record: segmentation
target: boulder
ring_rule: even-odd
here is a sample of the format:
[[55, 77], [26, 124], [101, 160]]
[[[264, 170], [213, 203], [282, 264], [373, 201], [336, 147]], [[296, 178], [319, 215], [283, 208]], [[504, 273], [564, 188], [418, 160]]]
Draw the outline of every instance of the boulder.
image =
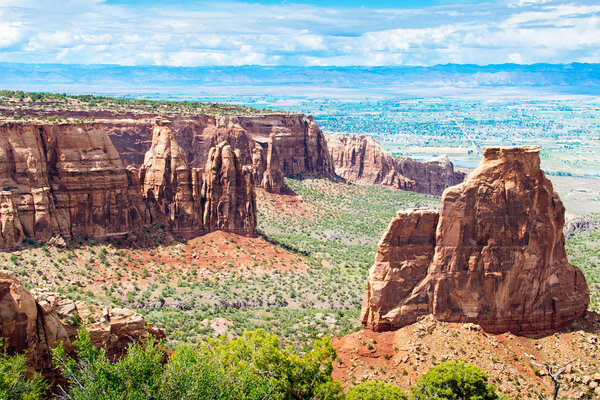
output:
[[[362, 322], [365, 327], [376, 331], [393, 330], [412, 323], [421, 316], [429, 314], [442, 321], [476, 323], [488, 332], [497, 333], [510, 331], [514, 333], [533, 334], [560, 328], [569, 322], [584, 315], [589, 301], [589, 291], [582, 272], [568, 262], [564, 247], [563, 227], [565, 210], [559, 197], [540, 168], [539, 146], [485, 148], [483, 160], [462, 184], [446, 189], [442, 196], [442, 204], [435, 232], [434, 252], [430, 251], [432, 243], [422, 238], [430, 238], [435, 212], [421, 210], [401, 215], [393, 221], [380, 246], [375, 264], [370, 272], [367, 292], [362, 311]], [[405, 243], [406, 239], [415, 250], [395, 251], [390, 243]], [[425, 214], [430, 217], [427, 223], [414, 223], [423, 220]]]
[[[77, 332], [82, 326], [89, 331], [92, 343], [97, 346], [106, 346], [108, 356], [114, 358], [123, 355], [129, 344], [145, 339], [149, 335], [160, 339], [165, 337], [164, 331], [156, 328], [146, 322], [142, 316], [132, 311], [123, 309], [107, 310], [93, 313], [85, 304], [73, 301], [61, 295], [42, 290], [32, 293], [21, 284], [12, 272], [0, 270], [0, 335], [3, 339], [5, 348], [10, 352], [26, 353], [29, 366], [37, 370], [46, 371], [52, 368], [50, 350], [62, 342], [68, 352], [73, 350], [72, 343], [76, 337]], [[84, 318], [86, 325], [81, 325]]]

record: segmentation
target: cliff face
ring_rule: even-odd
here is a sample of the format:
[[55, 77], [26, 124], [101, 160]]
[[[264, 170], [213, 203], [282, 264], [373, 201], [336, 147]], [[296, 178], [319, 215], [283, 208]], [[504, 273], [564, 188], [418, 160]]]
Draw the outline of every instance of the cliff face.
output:
[[464, 180], [465, 173], [454, 171], [453, 165], [446, 156], [426, 162], [418, 162], [406, 157], [393, 157], [382, 149], [378, 142], [372, 138], [360, 135], [326, 135], [328, 148], [331, 154], [335, 167], [335, 172], [343, 178], [351, 182], [373, 185], [381, 185], [403, 190], [440, 195], [446, 187], [456, 185]]
[[589, 302], [589, 292], [582, 272], [567, 261], [562, 230], [564, 223], [564, 206], [541, 170], [538, 147], [527, 146], [512, 148], [489, 148], [484, 150], [484, 159], [476, 170], [472, 172], [464, 183], [450, 188], [444, 192], [438, 221], [437, 212], [420, 210], [401, 214], [391, 224], [379, 247], [375, 264], [371, 270], [361, 320], [365, 327], [378, 331], [391, 330], [413, 323], [420, 316], [430, 314], [441, 321], [477, 323], [490, 332], [535, 333], [559, 328], [570, 321], [583, 316]]
[[190, 168], [184, 151], [177, 143], [172, 132], [170, 122], [160, 121], [154, 127], [152, 144], [145, 157], [144, 163], [140, 170], [140, 177], [143, 187], [143, 195], [152, 212], [153, 221], [167, 224], [174, 233], [187, 237], [193, 237], [205, 233], [219, 230], [252, 236], [256, 235], [256, 206], [253, 171], [251, 167], [242, 166], [240, 150], [235, 151], [224, 141], [210, 149], [203, 175], [199, 168]]
[[69, 238], [76, 235], [104, 237], [129, 231], [145, 223], [145, 208], [138, 193], [131, 189], [134, 182], [122, 165], [118, 154], [111, 142], [98, 124], [49, 124], [0, 122], [0, 185], [3, 189], [0, 194], [1, 248], [10, 249], [17, 247], [23, 238], [46, 240], [54, 236]]
[[204, 228], [209, 231], [219, 230], [252, 236], [256, 235], [256, 201], [254, 187], [253, 171], [251, 167], [241, 165], [240, 150], [235, 150], [224, 141], [210, 150], [209, 157], [206, 165], [204, 183], [202, 187], [202, 197], [204, 205], [203, 220]]
[[[189, 238], [218, 229], [255, 236], [256, 214], [252, 169], [243, 167], [240, 152], [222, 151], [225, 145], [217, 145], [220, 149], [206, 166], [210, 182], [204, 182], [201, 169], [189, 168], [185, 152], [176, 142], [169, 126], [159, 123], [153, 130], [153, 139], [139, 174], [134, 168], [123, 168], [119, 155], [100, 124], [46, 124], [34, 122], [0, 122], [0, 243], [0, 249], [16, 249], [25, 238], [45, 241], [57, 236], [68, 239], [78, 235], [102, 238], [124, 234], [151, 223], [165, 224], [173, 232]], [[265, 163], [265, 177], [270, 176], [270, 167], [276, 164], [276, 155], [267, 152]], [[208, 224], [204, 225], [207, 198], [211, 200], [209, 207], [216, 207], [210, 213]]]
[[[205, 166], [211, 148], [225, 141], [235, 150], [239, 150], [239, 156], [243, 166], [255, 166], [255, 179], [256, 184], [270, 191], [278, 193], [283, 186], [282, 176], [304, 173], [330, 178], [335, 178], [333, 162], [327, 148], [327, 144], [323, 134], [311, 116], [305, 116], [301, 114], [269, 114], [257, 116], [174, 115], [167, 117], [173, 121], [171, 127], [175, 138], [185, 153], [190, 166], [196, 168]], [[141, 166], [144, 160], [142, 156], [150, 147], [152, 136], [152, 123], [150, 118], [124, 119], [118, 114], [102, 115], [104, 124], [125, 165]], [[259, 161], [264, 168], [256, 168]]]
[[147, 323], [142, 316], [131, 311], [122, 309], [108, 310], [95, 314], [82, 303], [76, 303], [61, 295], [45, 293], [36, 298], [17, 280], [12, 272], [0, 271], [0, 336], [4, 341], [5, 348], [10, 352], [27, 353], [28, 365], [37, 370], [46, 370], [52, 367], [50, 349], [62, 342], [68, 352], [73, 349], [72, 343], [80, 326], [71, 325], [68, 321], [72, 321], [76, 313], [88, 322], [87, 329], [93, 344], [97, 346], [107, 345], [107, 356], [114, 357], [122, 355], [129, 344], [150, 335], [160, 338], [165, 338], [164, 331], [155, 328]]

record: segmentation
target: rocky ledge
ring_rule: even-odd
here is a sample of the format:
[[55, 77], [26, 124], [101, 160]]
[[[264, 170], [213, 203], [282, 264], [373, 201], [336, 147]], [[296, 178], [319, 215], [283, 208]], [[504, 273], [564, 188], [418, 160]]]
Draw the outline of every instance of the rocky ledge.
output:
[[123, 355], [130, 344], [152, 336], [158, 339], [165, 338], [165, 332], [147, 323], [141, 315], [127, 309], [91, 308], [80, 302], [74, 302], [61, 295], [41, 290], [34, 293], [28, 291], [16, 278], [12, 272], [0, 271], [0, 335], [3, 339], [5, 348], [11, 352], [26, 353], [29, 366], [36, 370], [47, 371], [52, 368], [50, 350], [62, 342], [67, 351], [71, 351], [78, 329], [84, 328], [88, 330], [92, 343], [97, 346], [106, 346], [108, 357], [113, 358]]

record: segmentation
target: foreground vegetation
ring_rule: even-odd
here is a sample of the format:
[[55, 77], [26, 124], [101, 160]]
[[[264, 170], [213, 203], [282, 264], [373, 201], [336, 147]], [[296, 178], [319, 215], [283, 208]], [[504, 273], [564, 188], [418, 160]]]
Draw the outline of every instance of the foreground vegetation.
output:
[[566, 231], [566, 250], [569, 261], [580, 268], [584, 274], [590, 291], [590, 302], [589, 309], [596, 312], [600, 312], [600, 214], [590, 214], [583, 217], [580, 217], [567, 224]]
[[336, 352], [328, 338], [317, 339], [306, 353], [299, 354], [291, 347], [283, 346], [276, 336], [260, 331], [246, 332], [239, 338], [231, 339], [221, 336], [194, 347], [187, 345], [179, 346], [168, 355], [161, 343], [149, 340], [145, 343], [133, 344], [125, 356], [114, 362], [108, 359], [104, 348], [99, 349], [92, 345], [86, 330], [80, 330], [75, 345], [75, 355], [68, 354], [61, 344], [53, 350], [53, 362], [68, 384], [58, 386], [51, 395], [48, 384], [37, 374], [27, 377], [23, 355], [0, 357], [0, 397], [4, 400], [22, 399], [33, 400], [50, 397], [67, 400], [94, 400], [98, 399], [125, 400], [151, 399], [160, 400], [197, 399], [268, 400], [418, 400], [441, 399], [495, 400], [499, 398], [495, 388], [489, 384], [487, 375], [474, 366], [460, 362], [445, 362], [433, 368], [416, 383], [408, 396], [397, 386], [379, 381], [366, 381], [357, 385], [344, 394], [341, 384], [331, 378], [332, 367], [336, 359]]

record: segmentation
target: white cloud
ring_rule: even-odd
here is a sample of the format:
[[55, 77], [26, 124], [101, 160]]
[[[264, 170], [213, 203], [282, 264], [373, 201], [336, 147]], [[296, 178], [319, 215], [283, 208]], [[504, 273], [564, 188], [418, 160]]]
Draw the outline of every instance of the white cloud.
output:
[[19, 43], [24, 35], [22, 24], [14, 22], [15, 23], [7, 22], [0, 22], [0, 49], [7, 48], [15, 45]]
[[191, 66], [196, 65], [288, 64], [295, 65], [429, 65], [441, 63], [568, 62], [575, 61], [600, 62], [600, 6], [591, 0], [576, 0], [567, 4], [558, 0], [518, 0], [504, 3], [426, 8], [414, 10], [398, 9], [338, 9], [295, 4], [264, 5], [232, 2], [189, 4], [184, 8], [173, 4], [158, 8], [108, 5], [101, 0], [0, 0], [0, 61], [87, 63], [146, 64]]

